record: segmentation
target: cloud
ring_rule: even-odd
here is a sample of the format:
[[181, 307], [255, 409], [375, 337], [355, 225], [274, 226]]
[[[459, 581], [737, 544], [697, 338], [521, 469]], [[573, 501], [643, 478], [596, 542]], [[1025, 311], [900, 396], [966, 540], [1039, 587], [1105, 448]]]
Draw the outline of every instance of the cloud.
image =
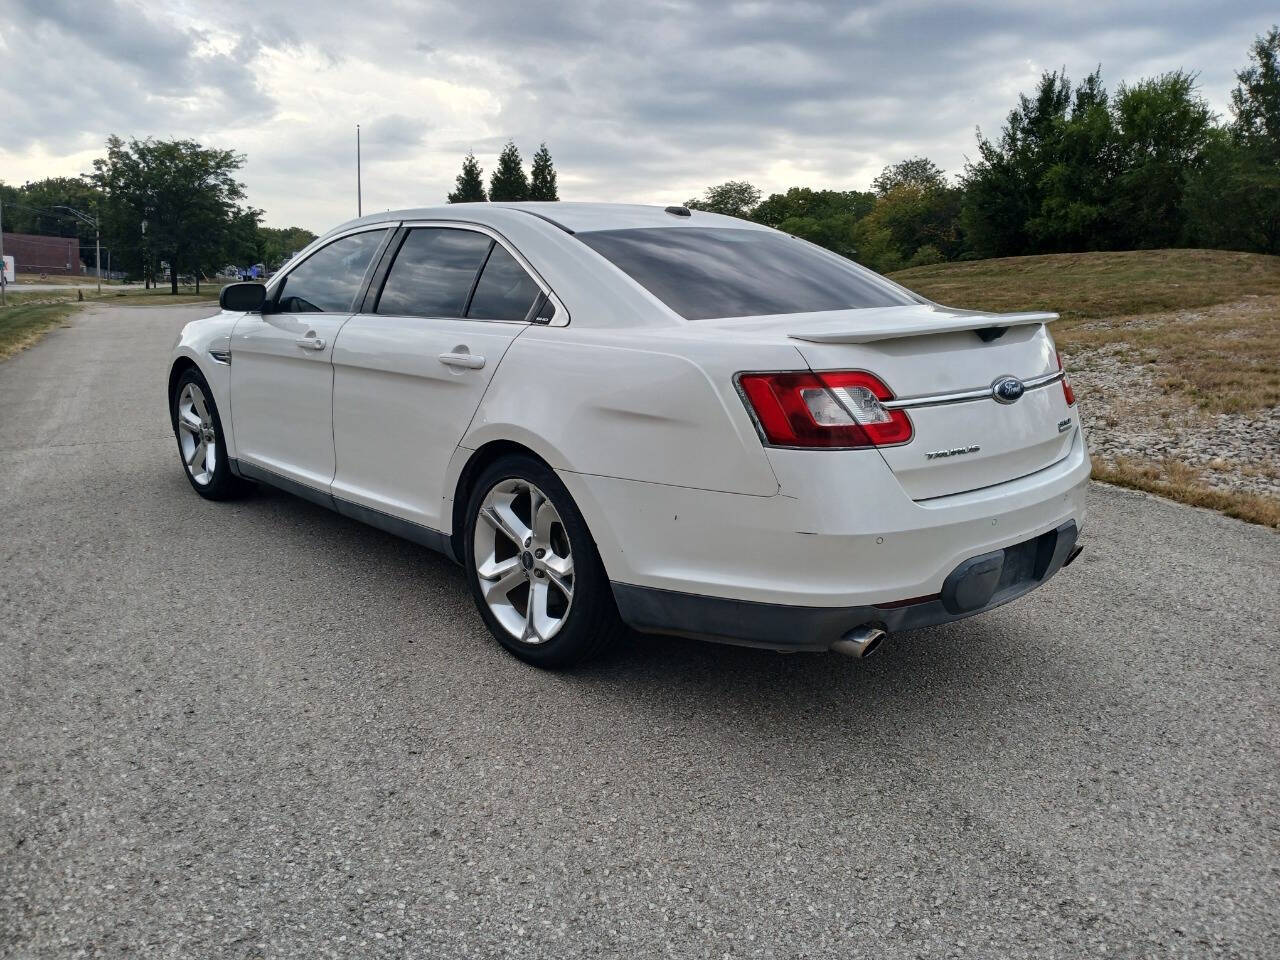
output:
[[323, 229], [354, 213], [354, 127], [361, 123], [365, 210], [436, 203], [450, 190], [463, 153], [471, 148], [488, 171], [505, 140], [514, 138], [527, 159], [544, 139], [555, 157], [563, 197], [669, 203], [683, 200], [724, 179], [750, 179], [767, 192], [798, 184], [863, 189], [883, 165], [917, 153], [956, 173], [973, 150], [975, 125], [994, 133], [1020, 91], [1029, 90], [1042, 70], [1062, 68], [1079, 78], [1100, 63], [1108, 86], [1178, 67], [1199, 70], [1203, 93], [1220, 112], [1251, 40], [1275, 19], [1272, 7], [1248, 0], [1223, 8], [1198, 2], [1124, 3], [1085, 0], [1049, 8], [1035, 0], [846, 2], [760, 0], [724, 3], [497, 0], [487, 3], [389, 0], [372, 17], [366, 4], [313, 0], [303, 9], [270, 0], [188, 0], [179, 7], [105, 0], [87, 6], [64, 0], [17, 0], [0, 22], [0, 55], [9, 67], [0, 77], [6, 107], [0, 169], [9, 181], [80, 172], [108, 134], [190, 137], [244, 152], [250, 202], [266, 209], [268, 222]]

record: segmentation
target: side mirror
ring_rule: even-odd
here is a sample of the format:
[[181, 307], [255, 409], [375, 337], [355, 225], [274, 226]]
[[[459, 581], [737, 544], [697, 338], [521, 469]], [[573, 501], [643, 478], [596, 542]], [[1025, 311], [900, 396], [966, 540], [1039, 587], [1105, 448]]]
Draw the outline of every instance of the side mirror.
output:
[[221, 290], [219, 296], [220, 307], [224, 310], [234, 312], [261, 312], [266, 299], [266, 292], [264, 284], [253, 282], [239, 282], [226, 285]]

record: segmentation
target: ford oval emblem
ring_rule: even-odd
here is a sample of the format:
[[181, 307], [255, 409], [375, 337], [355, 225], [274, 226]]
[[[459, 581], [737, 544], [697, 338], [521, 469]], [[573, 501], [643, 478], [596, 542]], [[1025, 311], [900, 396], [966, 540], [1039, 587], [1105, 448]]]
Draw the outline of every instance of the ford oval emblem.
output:
[[993, 398], [998, 402], [1004, 404], [1012, 404], [1021, 398], [1025, 391], [1025, 386], [1021, 380], [1012, 376], [1005, 376], [996, 380], [992, 387]]

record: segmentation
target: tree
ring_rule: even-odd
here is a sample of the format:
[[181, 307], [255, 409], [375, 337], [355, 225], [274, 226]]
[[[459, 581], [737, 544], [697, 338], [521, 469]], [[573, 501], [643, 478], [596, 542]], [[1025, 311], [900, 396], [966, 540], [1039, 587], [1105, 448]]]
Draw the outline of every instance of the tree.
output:
[[1063, 116], [1057, 126], [1051, 145], [1045, 144], [1047, 164], [1042, 173], [1039, 209], [1031, 213], [1025, 225], [1030, 243], [1037, 249], [1045, 251], [1064, 251], [1105, 248], [1115, 245], [1112, 203], [1120, 161], [1109, 97], [1103, 86], [1099, 67], [1075, 88], [1069, 114]]
[[[93, 226], [56, 207], [67, 206], [93, 217], [98, 215], [101, 205], [101, 193], [82, 178], [57, 177], [26, 183], [20, 188], [6, 188], [4, 219], [7, 232], [79, 237], [80, 261], [92, 266], [95, 259], [95, 235]], [[107, 262], [104, 250], [103, 263], [104, 269]]]
[[964, 189], [963, 226], [970, 245], [980, 256], [1008, 256], [1037, 251], [1027, 224], [1042, 211], [1047, 171], [1059, 160], [1055, 149], [1072, 101], [1070, 83], [1065, 73], [1051, 72], [1042, 75], [1034, 97], [1020, 95], [1017, 106], [1010, 112], [997, 140], [988, 140], [978, 131], [978, 159], [967, 164], [961, 181]]
[[761, 197], [761, 191], [747, 181], [728, 181], [719, 185], [708, 188], [702, 199], [691, 199], [685, 203], [688, 208], [748, 219]]
[[522, 166], [522, 161], [518, 150], [513, 141], [508, 141], [499, 155], [497, 165], [491, 177], [488, 197], [492, 201], [523, 201], [529, 199], [529, 182]]
[[1109, 219], [1114, 226], [1116, 245], [1125, 248], [1162, 248], [1176, 245], [1184, 236], [1184, 190], [1188, 177], [1200, 167], [1213, 130], [1214, 113], [1196, 91], [1196, 75], [1183, 71], [1175, 71], [1128, 86], [1119, 87], [1113, 108], [1119, 165]]
[[531, 169], [531, 179], [529, 193], [529, 200], [552, 201], [558, 201], [557, 177], [551, 156], [544, 141], [540, 146], [533, 159]]
[[947, 184], [943, 171], [930, 160], [923, 157], [916, 157], [907, 159], [886, 167], [872, 182], [873, 192], [881, 198], [897, 187], [910, 186], [924, 191], [944, 188]]
[[1273, 26], [1266, 35], [1256, 37], [1250, 52], [1251, 65], [1237, 74], [1238, 85], [1231, 94], [1232, 129], [1236, 139], [1249, 146], [1262, 148], [1266, 159], [1280, 164], [1280, 27]]
[[[196, 272], [221, 251], [229, 226], [240, 211], [238, 201], [244, 198], [243, 186], [233, 175], [244, 164], [244, 156], [233, 151], [207, 148], [191, 140], [158, 141], [153, 139], [124, 141], [114, 135], [107, 140], [107, 155], [93, 161], [94, 173], [86, 176], [104, 193], [105, 222], [110, 240], [138, 251], [145, 245], [148, 273], [160, 259], [170, 262], [172, 293], [176, 294], [179, 274], [188, 271]], [[144, 236], [141, 225], [144, 219], [148, 225]]]
[[877, 199], [873, 210], [854, 226], [855, 259], [881, 272], [890, 272], [905, 266], [954, 258], [960, 253], [962, 232], [960, 228], [961, 190], [946, 185], [945, 179], [940, 176], [923, 181], [903, 180]]
[[254, 260], [237, 262], [261, 262], [270, 270], [276, 270], [291, 257], [315, 240], [317, 235], [302, 227], [272, 228], [259, 226], [256, 230], [256, 252]]
[[464, 159], [461, 171], [456, 180], [456, 189], [447, 196], [447, 203], [485, 202], [487, 198], [483, 182], [483, 171], [480, 167], [473, 153], [469, 151]]
[[1256, 37], [1250, 51], [1251, 65], [1237, 73], [1238, 84], [1231, 94], [1232, 123], [1215, 132], [1205, 153], [1203, 166], [1191, 176], [1186, 188], [1187, 241], [1197, 245], [1280, 254], [1280, 29], [1273, 27], [1266, 35]]
[[816, 190], [806, 187], [793, 187], [782, 193], [774, 193], [754, 207], [750, 219], [805, 239], [845, 256], [852, 256], [854, 249], [852, 238], [854, 225], [874, 207], [875, 197], [873, 193], [856, 191]]

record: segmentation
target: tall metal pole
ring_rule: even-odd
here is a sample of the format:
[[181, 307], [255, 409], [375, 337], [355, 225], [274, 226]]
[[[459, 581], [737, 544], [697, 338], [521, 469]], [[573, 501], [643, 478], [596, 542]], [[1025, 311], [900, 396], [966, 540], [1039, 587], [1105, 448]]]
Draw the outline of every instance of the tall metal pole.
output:
[[357, 123], [357, 189], [358, 217], [362, 215], [362, 195], [361, 172], [360, 132], [360, 125]]
[[95, 217], [95, 268], [97, 276], [97, 294], [101, 295], [101, 268], [100, 231], [97, 219]]

